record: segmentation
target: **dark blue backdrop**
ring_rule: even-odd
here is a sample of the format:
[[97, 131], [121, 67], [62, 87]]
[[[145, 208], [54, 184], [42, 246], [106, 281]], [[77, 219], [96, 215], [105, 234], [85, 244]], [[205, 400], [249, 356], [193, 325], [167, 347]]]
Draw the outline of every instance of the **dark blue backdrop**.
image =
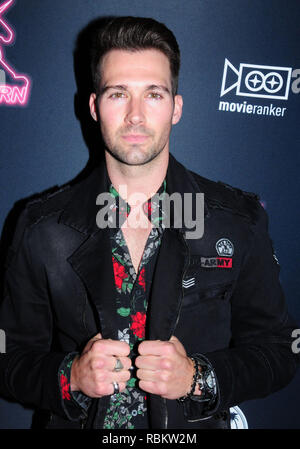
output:
[[[78, 32], [90, 21], [100, 16], [113, 15], [149, 16], [165, 23], [175, 32], [182, 52], [182, 67], [180, 81], [180, 91], [184, 99], [184, 113], [181, 122], [173, 128], [171, 147], [173, 154], [188, 167], [213, 180], [220, 180], [259, 194], [265, 203], [270, 220], [270, 231], [281, 266], [281, 279], [291, 313], [300, 323], [299, 228], [299, 116], [300, 58], [299, 50], [300, 34], [300, 0], [187, 0], [127, 0], [18, 0], [5, 16], [16, 32], [15, 44], [5, 49], [6, 59], [20, 72], [30, 75], [32, 82], [30, 100], [26, 108], [0, 105], [0, 187], [1, 201], [0, 220], [2, 224], [16, 201], [57, 184], [62, 184], [75, 177], [87, 163], [89, 155], [74, 109], [74, 97], [76, 86], [73, 68], [73, 49]], [[281, 391], [263, 400], [247, 402], [241, 405], [251, 428], [300, 428], [299, 404], [300, 396], [300, 372], [292, 383]], [[237, 95], [237, 89], [233, 89], [220, 98], [225, 57], [239, 72], [241, 63], [284, 68], [279, 73], [283, 82], [282, 90], [288, 86], [286, 99], [271, 98], [266, 90], [254, 91], [244, 86], [244, 93], [254, 93], [256, 97]], [[32, 411], [0, 399], [0, 428], [29, 428]], [[283, 116], [237, 112], [237, 104], [253, 105], [286, 108]], [[228, 70], [227, 84], [234, 81], [234, 70]], [[226, 101], [228, 110], [219, 110], [219, 101]], [[259, 68], [264, 76], [272, 68]], [[287, 73], [292, 73], [291, 83], [285, 78]], [[266, 94], [265, 99], [256, 95]], [[275, 81], [281, 81], [276, 74]]]

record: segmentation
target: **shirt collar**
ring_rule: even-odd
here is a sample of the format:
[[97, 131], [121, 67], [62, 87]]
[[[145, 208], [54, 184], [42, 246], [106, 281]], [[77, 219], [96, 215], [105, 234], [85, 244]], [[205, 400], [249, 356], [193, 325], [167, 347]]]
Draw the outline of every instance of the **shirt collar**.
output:
[[[163, 227], [163, 217], [162, 202], [158, 199], [161, 199], [166, 192], [166, 177], [155, 194], [143, 203], [142, 209], [145, 214], [155, 227], [159, 228]], [[126, 219], [130, 212], [131, 208], [129, 204], [123, 199], [113, 185], [109, 179], [109, 187], [108, 192], [113, 196], [114, 200], [111, 208], [115, 210], [124, 219]], [[153, 219], [151, 219], [153, 214]]]

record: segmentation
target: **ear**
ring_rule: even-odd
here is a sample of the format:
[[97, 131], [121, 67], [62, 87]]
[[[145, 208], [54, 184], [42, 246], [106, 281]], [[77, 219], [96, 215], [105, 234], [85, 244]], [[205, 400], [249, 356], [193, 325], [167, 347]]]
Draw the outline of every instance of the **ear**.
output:
[[92, 117], [95, 121], [98, 121], [97, 110], [97, 105], [96, 103], [97, 97], [95, 93], [91, 93], [89, 101], [90, 113]]
[[172, 119], [172, 124], [177, 124], [181, 118], [183, 105], [183, 99], [181, 95], [176, 95], [174, 98], [174, 109]]

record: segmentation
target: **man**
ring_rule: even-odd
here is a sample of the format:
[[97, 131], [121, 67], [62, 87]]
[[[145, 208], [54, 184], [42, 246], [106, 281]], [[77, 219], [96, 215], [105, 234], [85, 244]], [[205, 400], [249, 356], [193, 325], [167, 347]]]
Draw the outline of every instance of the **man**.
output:
[[[126, 17], [114, 19], [98, 32], [94, 50], [92, 67], [95, 91], [90, 96], [90, 114], [99, 124], [105, 144], [105, 163], [99, 165], [90, 176], [79, 184], [29, 204], [20, 220], [8, 262], [0, 325], [7, 334], [7, 353], [1, 357], [1, 394], [50, 413], [47, 428], [229, 428], [229, 407], [249, 399], [263, 397], [285, 386], [293, 377], [298, 362], [291, 350], [291, 332], [295, 326], [289, 317], [278, 279], [279, 270], [267, 232], [266, 215], [256, 196], [203, 178], [185, 169], [169, 152], [169, 138], [172, 126], [181, 119], [183, 101], [177, 90], [180, 55], [176, 39], [165, 26], [151, 19]], [[183, 199], [185, 193], [204, 194], [204, 235], [197, 238], [188, 238], [188, 225], [164, 220], [170, 216], [158, 200], [176, 193]], [[105, 192], [109, 194], [108, 218], [112, 224], [113, 212], [120, 218], [112, 225], [104, 227], [102, 196]], [[136, 201], [137, 194], [147, 201]]]

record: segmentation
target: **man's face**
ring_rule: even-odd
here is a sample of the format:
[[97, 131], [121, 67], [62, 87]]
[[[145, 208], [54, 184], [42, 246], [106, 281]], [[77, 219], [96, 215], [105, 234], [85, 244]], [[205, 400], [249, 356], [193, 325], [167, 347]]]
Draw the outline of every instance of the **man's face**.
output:
[[172, 124], [176, 124], [180, 120], [182, 109], [182, 98], [178, 95], [173, 98], [172, 93], [171, 76], [169, 60], [162, 52], [154, 49], [145, 50], [132, 52], [121, 50], [112, 50], [104, 56], [101, 65], [101, 79], [100, 94], [97, 99], [95, 93], [90, 96], [90, 108], [92, 116], [96, 121], [99, 117], [103, 139], [110, 154], [121, 162], [130, 165], [141, 165], [151, 161], [163, 151], [169, 151], [169, 140]]

